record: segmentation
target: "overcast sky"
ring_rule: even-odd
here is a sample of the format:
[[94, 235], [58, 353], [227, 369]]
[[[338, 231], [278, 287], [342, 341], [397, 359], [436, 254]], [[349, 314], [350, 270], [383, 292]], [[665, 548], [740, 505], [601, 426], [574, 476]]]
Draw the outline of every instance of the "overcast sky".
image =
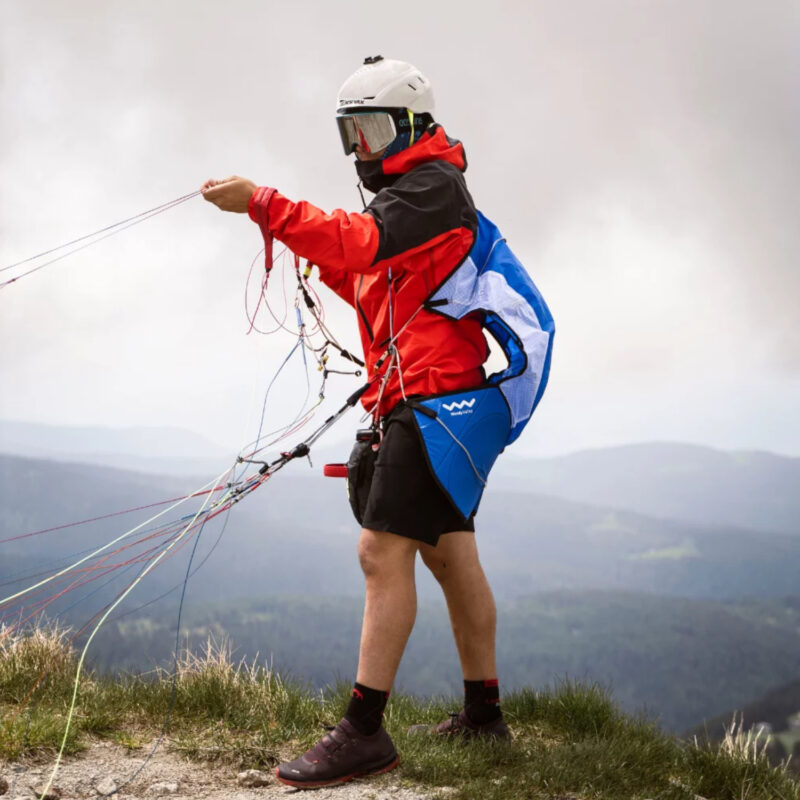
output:
[[[675, 440], [800, 455], [800, 230], [797, 195], [800, 184], [800, 4], [793, 2], [590, 0], [555, 2], [372, 4], [345, 2], [49, 2], [6, 0], [0, 4], [0, 267], [194, 190], [207, 178], [238, 173], [325, 208], [359, 209], [352, 162], [343, 156], [333, 120], [337, 88], [367, 55], [381, 54], [414, 62], [434, 82], [438, 121], [465, 144], [470, 165], [466, 176], [477, 205], [499, 225], [552, 307], [557, 328], [550, 387], [516, 451], [540, 455], [634, 441]], [[244, 216], [223, 214], [198, 198], [0, 291], [0, 418], [74, 425], [171, 425], [189, 428], [234, 449], [253, 435], [265, 383], [293, 343], [288, 337], [248, 337], [242, 301], [247, 270], [261, 243], [258, 229]], [[285, 419], [303, 398], [298, 373], [276, 387], [269, 422]], [[348, 346], [358, 346], [352, 310], [325, 294], [330, 324]], [[357, 384], [342, 377], [329, 385], [330, 402], [340, 402]], [[356, 416], [337, 434], [347, 438]]]

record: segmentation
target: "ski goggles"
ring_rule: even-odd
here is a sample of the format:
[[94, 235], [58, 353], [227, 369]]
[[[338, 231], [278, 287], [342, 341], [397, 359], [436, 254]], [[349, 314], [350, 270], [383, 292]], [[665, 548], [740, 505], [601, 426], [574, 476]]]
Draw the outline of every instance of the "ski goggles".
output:
[[397, 137], [397, 128], [392, 114], [386, 111], [358, 111], [351, 113], [337, 114], [336, 119], [345, 154], [350, 155], [359, 145], [366, 153], [375, 153], [387, 147]]

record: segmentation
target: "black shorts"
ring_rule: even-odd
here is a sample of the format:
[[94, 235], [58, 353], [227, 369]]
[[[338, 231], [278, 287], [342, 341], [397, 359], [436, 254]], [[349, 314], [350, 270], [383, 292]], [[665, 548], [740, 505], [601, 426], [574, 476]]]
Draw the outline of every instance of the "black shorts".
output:
[[441, 534], [456, 531], [474, 531], [474, 518], [464, 519], [438, 484], [432, 473], [410, 408], [401, 403], [386, 418], [383, 437], [376, 455], [368, 442], [356, 443], [348, 467], [348, 490], [355, 517], [363, 527], [374, 530], [390, 532], [435, 546]]

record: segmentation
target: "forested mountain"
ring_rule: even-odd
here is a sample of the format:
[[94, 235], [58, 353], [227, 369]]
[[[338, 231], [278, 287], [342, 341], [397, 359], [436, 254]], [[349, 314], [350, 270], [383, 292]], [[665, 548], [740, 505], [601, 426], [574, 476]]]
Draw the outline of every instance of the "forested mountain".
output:
[[792, 726], [790, 720], [797, 716], [796, 730], [800, 741], [800, 678], [771, 689], [755, 699], [740, 704], [710, 719], [705, 720], [703, 724], [694, 726], [686, 732], [686, 736], [701, 735], [707, 731], [710, 737], [717, 740], [723, 738], [725, 729], [730, 726], [735, 715], [740, 715], [746, 730], [758, 723], [767, 722], [774, 733], [788, 732]]
[[[763, 626], [741, 614], [739, 607], [713, 602], [619, 592], [552, 592], [499, 604], [498, 651], [499, 668], [504, 688], [551, 685], [566, 676], [610, 686], [616, 700], [629, 711], [645, 709], [667, 727], [679, 731], [704, 719], [708, 719], [800, 674], [800, 636], [793, 626]], [[228, 636], [238, 658], [254, 659], [257, 655], [283, 674], [290, 674], [319, 688], [338, 679], [350, 681], [356, 665], [362, 607], [360, 598], [274, 597], [208, 605], [197, 600], [190, 588], [185, 629], [190, 646], [200, 649], [210, 635], [219, 641]], [[461, 676], [443, 602], [422, 602], [417, 622], [397, 679], [397, 689], [423, 695], [461, 693]], [[175, 603], [154, 616], [146, 609], [109, 625], [94, 645], [92, 663], [106, 669], [147, 669], [155, 662], [168, 665], [175, 639]]]

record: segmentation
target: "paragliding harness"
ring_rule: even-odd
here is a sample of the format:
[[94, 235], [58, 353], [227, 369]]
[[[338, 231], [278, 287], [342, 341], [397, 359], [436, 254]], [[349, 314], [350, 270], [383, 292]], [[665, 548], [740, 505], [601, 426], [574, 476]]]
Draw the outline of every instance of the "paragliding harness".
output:
[[[458, 320], [475, 311], [481, 314], [483, 326], [499, 344], [508, 362], [505, 369], [489, 376], [481, 387], [425, 397], [405, 397], [401, 402], [413, 410], [414, 421], [431, 474], [465, 521], [477, 510], [490, 471], [498, 455], [519, 436], [540, 400], [548, 380], [554, 331], [553, 317], [533, 281], [492, 222], [479, 212], [476, 239], [467, 257], [424, 302], [421, 308]], [[361, 522], [381, 435], [380, 422], [376, 420], [371, 429], [360, 430], [347, 465], [329, 465], [327, 475], [347, 475], [350, 500], [356, 518]]]

